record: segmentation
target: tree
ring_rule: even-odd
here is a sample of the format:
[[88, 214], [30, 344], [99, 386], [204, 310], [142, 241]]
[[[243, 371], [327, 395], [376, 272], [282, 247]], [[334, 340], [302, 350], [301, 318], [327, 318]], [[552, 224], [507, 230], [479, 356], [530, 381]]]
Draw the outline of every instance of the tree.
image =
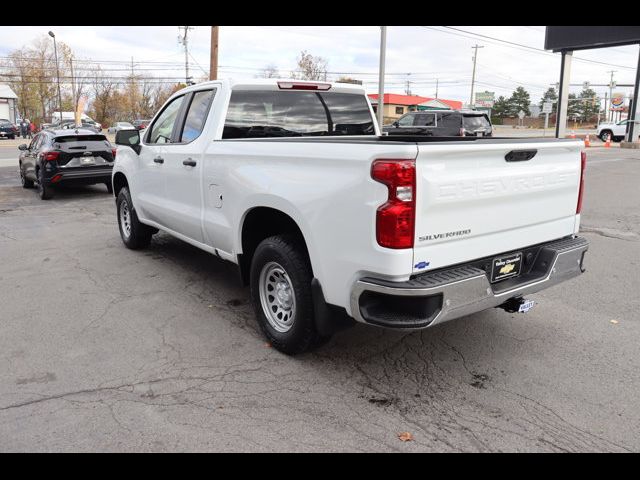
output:
[[508, 100], [503, 96], [499, 96], [495, 102], [492, 108], [492, 115], [501, 118], [507, 116], [508, 106]]
[[581, 100], [575, 103], [578, 103], [578, 114], [583, 121], [588, 121], [597, 117], [600, 104], [600, 100], [595, 91], [590, 88], [586, 89], [583, 89], [578, 98]]
[[266, 78], [276, 78], [280, 76], [279, 72], [275, 64], [269, 64], [263, 68], [261, 74], [257, 75], [257, 77]]
[[520, 111], [524, 111], [525, 115], [530, 115], [531, 113], [529, 108], [531, 103], [529, 94], [522, 86], [518, 86], [514, 91], [509, 99], [508, 98], [507, 116], [513, 117], [517, 116]]
[[570, 118], [579, 118], [581, 114], [580, 105], [580, 101], [578, 101], [577, 96], [573, 93], [568, 94], [568, 99], [567, 116]]
[[552, 102], [552, 112], [556, 112], [558, 96], [554, 87], [549, 87], [543, 95], [540, 101], [539, 105], [542, 110], [544, 102]]
[[292, 78], [304, 80], [318, 80], [327, 81], [327, 68], [328, 64], [327, 60], [322, 57], [310, 55], [307, 51], [302, 51], [297, 61], [297, 67], [296, 71], [292, 72]]

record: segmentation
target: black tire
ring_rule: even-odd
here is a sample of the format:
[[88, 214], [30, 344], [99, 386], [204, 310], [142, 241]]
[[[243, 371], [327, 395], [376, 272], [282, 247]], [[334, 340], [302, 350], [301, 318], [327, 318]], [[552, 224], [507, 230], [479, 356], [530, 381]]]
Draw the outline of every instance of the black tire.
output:
[[[331, 337], [321, 337], [317, 332], [315, 324], [311, 288], [312, 272], [308, 257], [304, 249], [294, 237], [289, 235], [276, 235], [263, 240], [258, 246], [252, 258], [250, 276], [251, 297], [257, 320], [263, 332], [274, 348], [286, 354], [291, 355], [302, 353], [312, 349], [327, 341]], [[287, 331], [278, 331], [267, 317], [261, 297], [260, 285], [262, 271], [275, 264], [281, 268], [286, 274], [293, 290], [294, 306], [290, 319], [291, 323]]]
[[8, 137], [9, 139], [14, 140], [15, 139], [15, 135], [12, 135]]
[[106, 182], [105, 184], [107, 188], [109, 194], [113, 194], [113, 187], [111, 182]]
[[38, 189], [38, 193], [41, 200], [48, 200], [53, 198], [53, 191], [51, 186], [45, 185], [43, 177], [43, 170], [38, 168], [38, 185], [37, 183]]
[[19, 168], [20, 172], [20, 175], [22, 187], [26, 189], [30, 189], [34, 187], [34, 182], [30, 180], [29, 180], [25, 177], [24, 172], [21, 164]]
[[[153, 232], [151, 227], [139, 222], [136, 211], [133, 205], [129, 191], [127, 187], [123, 187], [120, 191], [116, 200], [117, 212], [117, 218], [120, 234], [123, 242], [128, 249], [141, 249], [147, 247], [150, 243]], [[127, 233], [125, 225], [126, 223], [122, 217], [124, 215], [129, 217], [129, 229]], [[122, 213], [126, 207], [126, 214]]]
[[603, 130], [600, 134], [599, 138], [605, 143], [607, 135], [609, 135], [612, 141], [613, 139], [613, 135], [611, 130]]

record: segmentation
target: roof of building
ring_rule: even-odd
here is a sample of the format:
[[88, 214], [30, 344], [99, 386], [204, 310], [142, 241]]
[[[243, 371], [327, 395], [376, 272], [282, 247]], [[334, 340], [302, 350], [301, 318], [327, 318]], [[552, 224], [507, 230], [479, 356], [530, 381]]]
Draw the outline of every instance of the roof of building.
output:
[[17, 96], [13, 91], [8, 85], [0, 84], [0, 98], [8, 98], [17, 99]]
[[[429, 97], [425, 97], [413, 95], [385, 94], [383, 100], [385, 104], [404, 105], [406, 106], [419, 105], [436, 99]], [[438, 102], [441, 102], [457, 110], [462, 108], [463, 102], [438, 98]], [[378, 100], [378, 94], [368, 94], [369, 98], [373, 100]]]

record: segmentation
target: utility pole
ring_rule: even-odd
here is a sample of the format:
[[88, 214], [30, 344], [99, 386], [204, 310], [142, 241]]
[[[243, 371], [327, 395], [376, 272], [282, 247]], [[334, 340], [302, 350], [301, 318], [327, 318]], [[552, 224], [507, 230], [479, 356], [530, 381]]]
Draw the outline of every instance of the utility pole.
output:
[[211, 26], [211, 36], [210, 59], [210, 71], [209, 80], [217, 80], [218, 62], [218, 44], [219, 30], [219, 26]]
[[435, 97], [437, 100], [438, 96], [438, 90], [439, 84], [439, 80], [437, 77], [436, 82], [436, 88]]
[[187, 86], [192, 84], [191, 77], [189, 76], [188, 43], [188, 32], [193, 29], [193, 27], [187, 26], [180, 26], [178, 30], [185, 31], [182, 37], [179, 36], [178, 41], [184, 46], [185, 58], [185, 83]]
[[379, 76], [378, 101], [377, 111], [377, 115], [378, 123], [380, 130], [382, 130], [383, 124], [384, 93], [385, 66], [386, 46], [386, 26], [381, 26], [380, 53]]
[[[59, 66], [57, 52], [57, 47], [55, 34], [51, 31], [47, 32], [51, 38], [52, 36], [54, 43], [54, 50], [56, 66], [57, 81], [58, 99], [58, 105], [60, 117], [59, 121], [62, 122], [62, 102], [61, 98], [60, 79]], [[21, 114], [24, 115], [24, 112]]]
[[[74, 120], [76, 117], [76, 113], [78, 105], [78, 101], [76, 93], [76, 87], [73, 68], [73, 55], [70, 55], [70, 72], [71, 78], [72, 94], [73, 100]], [[76, 127], [77, 125], [78, 127], [79, 123], [76, 119]]]
[[[614, 87], [613, 76], [613, 74], [618, 71], [611, 70], [613, 71], [611, 71], [606, 72], [611, 74], [609, 86], [609, 98], [611, 101], [612, 97], [612, 91]], [[607, 103], [606, 107], [608, 111], [607, 116], [608, 120], [611, 121], [613, 116], [613, 111], [612, 113], [610, 107]]]
[[408, 72], [407, 76], [405, 93], [410, 96], [412, 94], [411, 91], [411, 83], [412, 83], [409, 79], [411, 74], [409, 73]]
[[472, 78], [471, 84], [470, 103], [469, 101], [470, 108], [473, 108], [474, 103], [473, 99], [476, 69], [477, 53], [478, 48], [484, 48], [484, 47], [477, 44], [472, 47], [472, 49], [474, 49], [473, 61], [473, 65]]

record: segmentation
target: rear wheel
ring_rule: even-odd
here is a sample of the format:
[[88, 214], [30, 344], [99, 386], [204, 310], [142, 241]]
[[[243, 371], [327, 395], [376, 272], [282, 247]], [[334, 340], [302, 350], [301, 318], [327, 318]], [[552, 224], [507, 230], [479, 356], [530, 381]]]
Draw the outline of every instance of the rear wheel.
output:
[[132, 249], [141, 249], [147, 247], [150, 243], [153, 232], [152, 228], [140, 222], [139, 221], [131, 200], [131, 196], [127, 187], [123, 187], [119, 192], [116, 203], [119, 229], [122, 240], [126, 247]]
[[252, 259], [250, 279], [252, 301], [258, 322], [264, 334], [275, 348], [284, 353], [292, 355], [310, 350], [329, 339], [319, 336], [315, 326], [311, 289], [312, 272], [305, 250], [294, 237], [287, 235], [277, 235], [263, 240], [258, 246]]
[[39, 168], [38, 173], [38, 192], [40, 199], [44, 200], [48, 200], [53, 198], [53, 192], [52, 188], [44, 183], [44, 177], [43, 170]]

